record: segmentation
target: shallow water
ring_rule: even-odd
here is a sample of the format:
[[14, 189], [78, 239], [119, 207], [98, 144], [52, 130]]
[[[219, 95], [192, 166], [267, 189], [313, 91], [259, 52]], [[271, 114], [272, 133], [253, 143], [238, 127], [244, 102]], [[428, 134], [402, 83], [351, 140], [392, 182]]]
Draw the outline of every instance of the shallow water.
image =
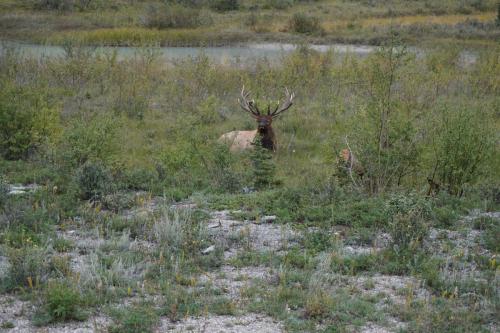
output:
[[[273, 62], [278, 62], [286, 55], [295, 50], [297, 46], [292, 44], [274, 43], [261, 43], [257, 44], [249, 44], [238, 46], [214, 47], [159, 47], [150, 49], [158, 54], [167, 61], [173, 61], [197, 56], [204, 53], [209, 59], [219, 63], [235, 63], [244, 62], [251, 59], [265, 58]], [[24, 56], [39, 58], [48, 57], [61, 57], [65, 55], [63, 47], [59, 46], [35, 44], [28, 44], [17, 42], [4, 42], [0, 44], [0, 51], [7, 48], [14, 48]], [[377, 49], [373, 46], [348, 45], [340, 44], [334, 44], [330, 45], [311, 45], [310, 48], [317, 51], [322, 52], [332, 51], [338, 54], [351, 54], [359, 56], [365, 56]], [[103, 54], [116, 52], [118, 59], [130, 58], [144, 53], [146, 49], [138, 47], [119, 47], [105, 46], [95, 48], [89, 47], [88, 50], [94, 50], [94, 52]]]
[[[286, 55], [294, 51], [298, 46], [293, 44], [279, 43], [251, 43], [238, 46], [212, 47], [156, 47], [152, 48], [104, 46], [100, 47], [84, 47], [88, 50], [100, 54], [112, 54], [115, 52], [118, 59], [125, 59], [147, 54], [155, 53], [167, 62], [174, 62], [184, 59], [196, 57], [202, 54], [206, 55], [211, 61], [218, 63], [232, 65], [244, 65], [253, 61], [264, 58], [274, 64], [279, 64]], [[17, 50], [21, 56], [31, 57], [40, 59], [46, 57], [50, 58], [55, 57], [65, 57], [65, 52], [64, 48], [60, 46], [36, 44], [30, 44], [12, 41], [0, 41], [0, 52], [8, 48], [13, 48]], [[361, 57], [365, 57], [379, 48], [377, 46], [363, 45], [339, 44], [332, 44], [328, 45], [309, 45], [310, 48], [316, 51], [325, 52], [331, 51], [339, 56], [350, 55]], [[477, 59], [477, 53], [465, 50], [461, 52], [459, 60], [460, 64], [465, 67], [475, 63]], [[424, 57], [426, 52], [421, 49], [411, 47], [407, 49], [418, 57]]]

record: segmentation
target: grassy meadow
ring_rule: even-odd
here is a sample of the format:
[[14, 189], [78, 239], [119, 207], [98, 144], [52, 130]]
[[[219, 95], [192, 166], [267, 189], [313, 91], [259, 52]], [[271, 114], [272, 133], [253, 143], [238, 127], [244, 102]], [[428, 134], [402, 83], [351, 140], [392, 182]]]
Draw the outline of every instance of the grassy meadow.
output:
[[[438, 38], [457, 38], [452, 27], [471, 14], [479, 22], [489, 22], [496, 16], [494, 2], [394, 2], [390, 14], [383, 3], [322, 1], [315, 2], [259, 1], [240, 3], [240, 9], [223, 13], [207, 5], [188, 7], [213, 17], [207, 30], [219, 35], [218, 24], [234, 22], [226, 33], [241, 32], [252, 40], [261, 33], [235, 23], [250, 15], [253, 7], [262, 9], [262, 15], [275, 15], [269, 37], [312, 38], [370, 42], [383, 35], [381, 49], [363, 58], [348, 54], [320, 53], [301, 45], [278, 65], [261, 58], [240, 66], [219, 65], [204, 55], [165, 63], [155, 47], [138, 48], [136, 56], [118, 60], [115, 53], [96, 53], [84, 46], [112, 31], [117, 36], [99, 43], [114, 45], [130, 41], [129, 34], [160, 34], [154, 40], [179, 30], [146, 29], [136, 20], [146, 4], [138, 1], [85, 2], [99, 7], [50, 10], [33, 8], [34, 1], [0, 1], [0, 30], [13, 38], [54, 41], [72, 35], [64, 44], [64, 56], [31, 59], [8, 47], [0, 52], [0, 309], [0, 331], [66, 332], [85, 327], [90, 332], [197, 332], [200, 319], [213, 330], [259, 331], [294, 332], [499, 332], [500, 154], [500, 48], [494, 44], [496, 30], [471, 31], [473, 42], [489, 44], [478, 50], [476, 62], [464, 63], [461, 44], [431, 48], [421, 57], [411, 52], [406, 44], [428, 29], [426, 15], [432, 15]], [[261, 149], [231, 154], [227, 146], [216, 143], [221, 134], [237, 129], [255, 129], [255, 121], [238, 106], [237, 99], [243, 84], [261, 106], [283, 97], [285, 87], [296, 93], [294, 105], [273, 122], [279, 147], [274, 155]], [[280, 32], [287, 17], [303, 10], [320, 17], [324, 35]], [[365, 169], [362, 177], [350, 172], [338, 153], [348, 146]], [[10, 193], [16, 184], [36, 185], [33, 190], [17, 195]], [[388, 25], [397, 22], [399, 31], [384, 32]], [[425, 21], [420, 33], [413, 29]]]
[[126, 0], [1, 0], [0, 5], [0, 31], [2, 39], [21, 40], [38, 43], [63, 44], [68, 40], [76, 39], [88, 45], [141, 46], [145, 43], [169, 46], [226, 45], [248, 42], [285, 42], [330, 43], [334, 42], [379, 45], [386, 40], [390, 32], [397, 32], [405, 42], [415, 45], [437, 45], [448, 44], [453, 41], [472, 47], [498, 44], [500, 36], [498, 25], [498, 5], [496, 0], [432, 1], [347, 1], [331, 0], [315, 1], [293, 0], [176, 0], [154, 1]]

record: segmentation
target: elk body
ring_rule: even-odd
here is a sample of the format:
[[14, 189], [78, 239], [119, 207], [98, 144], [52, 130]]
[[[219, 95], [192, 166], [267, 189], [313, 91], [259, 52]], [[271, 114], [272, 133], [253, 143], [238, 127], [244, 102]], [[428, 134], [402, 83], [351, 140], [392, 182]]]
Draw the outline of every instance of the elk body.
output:
[[362, 178], [365, 172], [364, 168], [351, 151], [350, 149], [342, 149], [340, 153], [340, 157], [341, 161], [345, 166], [349, 173], [352, 174], [353, 172]]
[[257, 129], [250, 131], [234, 131], [223, 134], [218, 141], [222, 143], [230, 144], [230, 151], [240, 151], [250, 149], [252, 149], [256, 141], [260, 139], [260, 144], [265, 148], [274, 152], [277, 147], [276, 138], [272, 126], [272, 122], [277, 116], [291, 107], [293, 103], [294, 93], [290, 93], [286, 88], [284, 104], [282, 104], [278, 101], [275, 107], [271, 108], [271, 104], [268, 104], [266, 113], [261, 112], [254, 100], [249, 100], [250, 92], [246, 92], [243, 86], [241, 93], [241, 97], [238, 101], [242, 109], [251, 115], [257, 121]]

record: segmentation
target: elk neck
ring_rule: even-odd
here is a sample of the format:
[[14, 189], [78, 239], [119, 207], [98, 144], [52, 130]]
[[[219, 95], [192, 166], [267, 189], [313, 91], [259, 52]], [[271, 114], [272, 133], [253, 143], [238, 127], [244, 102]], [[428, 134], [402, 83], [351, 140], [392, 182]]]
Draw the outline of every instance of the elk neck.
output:
[[258, 128], [258, 133], [260, 137], [262, 147], [270, 150], [274, 150], [274, 132], [270, 124], [266, 126]]

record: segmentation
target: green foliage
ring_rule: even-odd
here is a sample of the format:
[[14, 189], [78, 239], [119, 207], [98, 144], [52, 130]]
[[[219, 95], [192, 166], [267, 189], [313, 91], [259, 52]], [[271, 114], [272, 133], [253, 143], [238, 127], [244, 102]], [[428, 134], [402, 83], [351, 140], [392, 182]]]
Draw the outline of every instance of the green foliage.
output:
[[120, 4], [120, 1], [114, 0], [28, 0], [29, 3], [31, 3], [32, 7], [37, 10], [53, 10], [65, 12], [68, 11], [84, 11], [108, 8], [113, 8], [117, 9], [118, 4]]
[[112, 159], [114, 153], [117, 149], [116, 134], [118, 126], [117, 120], [109, 116], [97, 116], [91, 116], [89, 120], [85, 117], [76, 117], [65, 130], [59, 143], [58, 148], [59, 158], [62, 164], [72, 167], [78, 167], [84, 164], [88, 161], [108, 161]]
[[442, 188], [446, 189], [451, 195], [462, 195], [465, 184], [473, 184], [484, 169], [487, 161], [492, 157], [494, 150], [495, 135], [490, 123], [487, 121], [488, 117], [481, 115], [482, 110], [472, 107], [461, 106], [457, 109], [446, 106], [441, 111], [434, 143], [434, 153], [433, 158], [435, 162], [434, 170], [437, 178]]
[[371, 271], [380, 261], [376, 255], [372, 254], [360, 254], [362, 255], [350, 256], [333, 256], [331, 260], [331, 269], [335, 272], [345, 275], [356, 275], [362, 272]]
[[10, 187], [3, 175], [0, 175], [0, 210], [2, 209], [8, 198], [8, 194], [10, 189]]
[[236, 306], [235, 301], [225, 297], [219, 297], [214, 300], [210, 305], [210, 311], [216, 315], [235, 315], [236, 313]]
[[424, 333], [434, 333], [447, 332], [454, 333], [477, 332], [489, 332], [490, 330], [483, 325], [494, 317], [488, 318], [488, 312], [484, 311], [472, 311], [458, 300], [441, 297], [433, 297], [430, 303], [417, 302], [413, 302], [408, 308], [400, 306], [397, 310], [401, 317], [406, 318], [409, 324], [408, 329], [409, 332]]
[[313, 253], [318, 253], [330, 249], [334, 244], [334, 240], [332, 235], [324, 230], [320, 230], [322, 231], [307, 232], [304, 238], [304, 244], [305, 248]]
[[75, 244], [71, 240], [61, 237], [55, 237], [53, 240], [53, 247], [56, 251], [61, 252], [67, 252], [71, 250], [75, 247]]
[[262, 5], [263, 9], [267, 9], [272, 8], [282, 10], [286, 9], [294, 5], [294, 0], [266, 0], [264, 4]]
[[223, 120], [221, 116], [218, 112], [220, 108], [220, 101], [215, 95], [210, 95], [197, 106], [196, 110], [196, 114], [199, 118], [202, 124], [215, 124]]
[[75, 176], [75, 180], [79, 188], [81, 200], [91, 200], [93, 201], [102, 199], [105, 194], [109, 193], [112, 189], [112, 177], [109, 171], [99, 162], [87, 162], [78, 169]]
[[163, 286], [163, 292], [165, 296], [165, 303], [163, 307], [162, 311], [170, 320], [175, 321], [179, 320], [183, 318], [187, 315], [198, 315], [203, 309], [203, 305], [197, 299], [195, 294], [177, 286], [173, 286], [169, 284]]
[[367, 227], [369, 228], [382, 226], [385, 219], [385, 214], [383, 206], [382, 198], [373, 197], [373, 198], [362, 197], [358, 198], [355, 197], [351, 198], [347, 197], [345, 201], [340, 201], [332, 208], [333, 212], [331, 213], [332, 222], [338, 225], [342, 225], [360, 227]]
[[[200, 214], [195, 211], [193, 213], [180, 210], [163, 209], [161, 217], [156, 221], [152, 227], [152, 236], [160, 245], [160, 249], [163, 255], [183, 258], [182, 264], [194, 264], [198, 267], [203, 267], [206, 269], [220, 266], [223, 252], [220, 242], [214, 242], [209, 235], [207, 228], [205, 214]], [[215, 245], [215, 250], [204, 256], [201, 251], [212, 245]], [[172, 269], [171, 262], [166, 262], [166, 269]]]
[[498, 3], [497, 8], [497, 14], [496, 19], [495, 21], [497, 26], [500, 26], [500, 3]]
[[149, 190], [153, 188], [155, 184], [159, 181], [158, 173], [152, 170], [147, 169], [143, 168], [136, 168], [131, 170], [127, 170], [120, 178], [124, 188], [131, 190]]
[[291, 18], [288, 23], [290, 30], [297, 33], [306, 34], [319, 34], [323, 32], [323, 29], [318, 18], [314, 16], [310, 16], [306, 14], [302, 13], [295, 13]]
[[166, 6], [157, 4], [149, 4], [146, 13], [144, 20], [144, 25], [149, 28], [165, 29], [174, 28], [193, 28], [202, 25], [204, 20], [199, 10], [194, 8], [185, 7], [181, 5], [174, 4]]
[[388, 220], [387, 228], [392, 238], [395, 250], [402, 253], [407, 250], [417, 250], [422, 246], [422, 242], [428, 232], [428, 222], [431, 216], [431, 209], [429, 203], [423, 198], [415, 194], [410, 194], [406, 195], [392, 195], [386, 205], [386, 212]]
[[447, 227], [448, 228], [452, 226], [454, 222], [458, 220], [460, 215], [453, 207], [448, 206], [445, 206], [441, 207], [436, 207], [433, 209], [433, 213], [436, 220], [439, 226]]
[[212, 183], [215, 188], [227, 192], [234, 193], [241, 189], [242, 177], [235, 169], [235, 165], [238, 161], [236, 157], [229, 151], [229, 147], [226, 145], [216, 145], [210, 157], [210, 172], [212, 176]]
[[45, 143], [53, 136], [57, 133], [59, 125], [59, 115], [53, 107], [47, 102], [47, 97], [44, 93], [34, 89], [28, 88], [18, 88], [8, 84], [3, 86], [0, 92], [0, 155], [7, 159], [14, 159], [25, 158], [41, 145]]
[[34, 320], [35, 325], [41, 326], [49, 323], [76, 320], [82, 321], [87, 318], [87, 314], [83, 312], [81, 307], [83, 302], [82, 297], [76, 287], [66, 282], [50, 281], [44, 291], [42, 297], [43, 303], [39, 310], [35, 313]]
[[273, 154], [268, 150], [261, 146], [260, 140], [256, 140], [254, 144], [254, 149], [251, 155], [252, 167], [253, 165], [252, 174], [253, 182], [256, 189], [261, 189], [268, 188], [274, 184], [275, 182], [274, 178], [276, 170], [276, 167], [273, 160]]
[[0, 324], [0, 328], [3, 329], [10, 329], [15, 328], [15, 327], [14, 323], [13, 323], [9, 321], [4, 321]]
[[239, 0], [212, 0], [214, 1], [210, 1], [210, 7], [214, 10], [221, 12], [231, 11], [235, 10], [239, 10], [240, 4]]
[[481, 220], [481, 227], [484, 231], [483, 238], [484, 246], [491, 251], [495, 253], [500, 253], [500, 242], [498, 241], [500, 238], [500, 219], [496, 218], [479, 218]]
[[398, 80], [404, 74], [404, 70], [410, 60], [406, 49], [394, 35], [388, 44], [371, 56], [365, 67], [356, 69], [360, 71], [368, 71], [369, 96], [364, 107], [354, 116], [355, 120], [353, 132], [348, 134], [356, 141], [353, 147], [354, 156], [359, 160], [364, 171], [363, 185], [369, 193], [376, 193], [383, 192], [396, 185], [400, 186], [406, 178], [416, 172], [422, 146], [420, 122], [414, 120], [419, 114], [410, 114], [395, 92]]
[[18, 249], [9, 248], [7, 251], [7, 255], [10, 264], [9, 269], [5, 277], [0, 280], [0, 286], [2, 290], [11, 291], [20, 288], [33, 288], [46, 281], [49, 277], [51, 272], [50, 267], [50, 259], [47, 252], [43, 249], [26, 245], [25, 247]]
[[127, 308], [114, 311], [113, 316], [116, 323], [109, 329], [110, 333], [142, 333], [153, 332], [154, 326], [158, 323], [159, 319], [158, 315], [154, 309], [146, 304], [140, 304], [127, 307]]
[[38, 0], [34, 2], [33, 7], [36, 9], [61, 10], [62, 11], [74, 10], [74, 0]]

